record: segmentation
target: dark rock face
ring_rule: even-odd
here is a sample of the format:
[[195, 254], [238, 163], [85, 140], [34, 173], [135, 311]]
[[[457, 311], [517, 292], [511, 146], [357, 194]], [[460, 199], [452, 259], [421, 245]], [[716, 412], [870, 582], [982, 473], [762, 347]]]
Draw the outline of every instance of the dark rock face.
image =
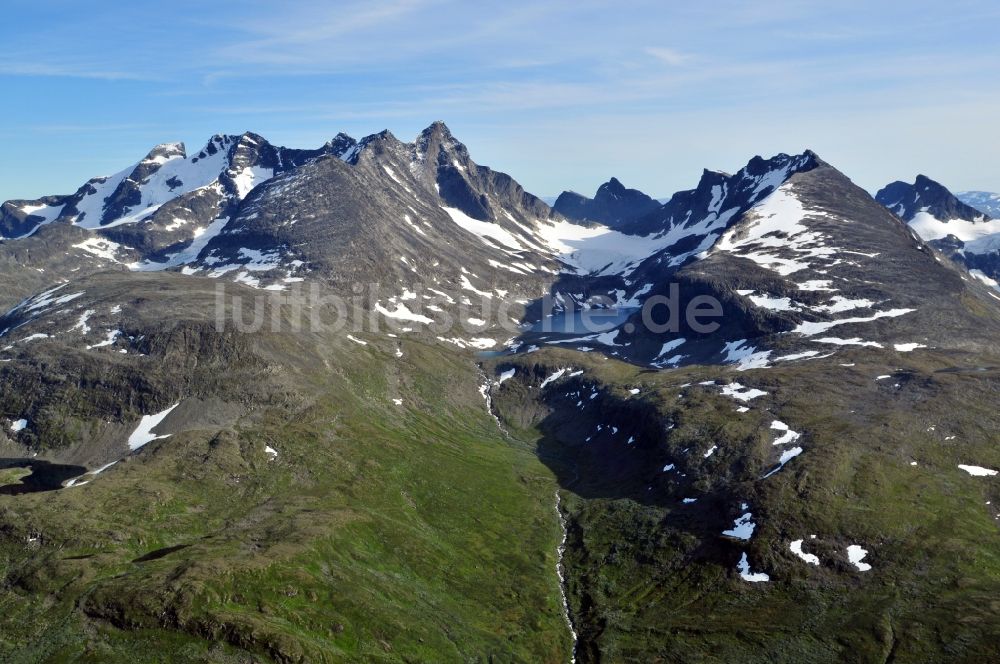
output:
[[541, 200], [528, 193], [510, 176], [476, 164], [472, 160], [465, 145], [455, 139], [445, 124], [437, 121], [424, 130], [408, 151], [418, 171], [422, 171], [424, 181], [435, 185], [440, 196], [447, 206], [456, 208], [475, 219], [503, 223], [503, 210], [530, 217], [547, 218], [551, 210]]
[[985, 215], [978, 210], [962, 202], [941, 184], [923, 175], [918, 175], [913, 184], [897, 181], [886, 186], [876, 194], [875, 199], [905, 221], [911, 221], [919, 212], [924, 211], [939, 219], [945, 220], [958, 219], [969, 221], [982, 221]]
[[275, 270], [254, 272], [260, 278], [305, 274], [339, 284], [413, 282], [417, 270], [420, 282], [440, 284], [446, 291], [457, 287], [457, 277], [463, 270], [510, 294], [524, 293], [548, 279], [557, 265], [549, 255], [525, 251], [516, 255], [546, 268], [535, 273], [519, 269], [520, 278], [502, 274], [495, 265], [513, 258], [503, 245], [493, 247], [461, 229], [446, 209], [495, 226], [528, 246], [539, 241], [525, 232], [539, 219], [548, 219], [551, 210], [544, 203], [522, 189], [510, 176], [473, 163], [465, 146], [456, 140], [442, 123], [434, 123], [412, 143], [404, 143], [387, 131], [350, 143], [340, 159], [328, 154], [262, 184], [233, 211], [223, 231], [207, 243], [192, 268], [209, 272], [246, 265], [248, 252], [269, 252]]
[[[49, 216], [56, 214], [66, 203], [69, 198], [68, 196], [48, 196], [35, 200], [12, 200], [4, 202], [0, 207], [0, 242], [4, 238], [18, 238], [32, 234], [40, 225], [50, 221]], [[49, 214], [39, 214], [42, 210]]]
[[660, 207], [659, 202], [639, 190], [626, 188], [616, 177], [599, 186], [594, 198], [590, 199], [575, 192], [565, 191], [556, 200], [553, 209], [567, 218], [575, 221], [600, 223], [616, 228]]
[[581, 194], [571, 191], [563, 191], [555, 200], [552, 205], [553, 210], [572, 220], [579, 221], [583, 221], [588, 220], [589, 207], [593, 204], [593, 200]]

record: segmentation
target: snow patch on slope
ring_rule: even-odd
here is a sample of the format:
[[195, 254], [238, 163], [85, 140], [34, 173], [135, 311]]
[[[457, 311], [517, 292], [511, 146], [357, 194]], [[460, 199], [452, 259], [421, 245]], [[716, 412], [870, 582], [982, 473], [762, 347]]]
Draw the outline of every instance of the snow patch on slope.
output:
[[784, 183], [747, 213], [748, 223], [740, 224], [726, 232], [711, 250], [737, 254], [781, 275], [786, 276], [811, 267], [810, 259], [831, 257], [837, 253], [837, 249], [826, 244], [827, 238], [822, 234], [811, 230], [803, 223], [805, 216], [828, 216], [814, 211], [807, 211], [793, 192], [790, 184]]
[[129, 437], [128, 442], [129, 448], [134, 451], [155, 440], [166, 438], [171, 434], [156, 435], [152, 430], [158, 426], [179, 404], [179, 402], [165, 410], [152, 415], [143, 416], [138, 426]]

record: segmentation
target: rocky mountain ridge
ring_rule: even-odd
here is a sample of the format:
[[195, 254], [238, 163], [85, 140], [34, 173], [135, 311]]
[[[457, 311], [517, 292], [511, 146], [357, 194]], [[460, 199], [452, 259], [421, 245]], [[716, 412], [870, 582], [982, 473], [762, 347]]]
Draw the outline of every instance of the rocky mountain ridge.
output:
[[[839, 344], [840, 337], [820, 337], [820, 346], [802, 330], [839, 327], [861, 333], [864, 324], [917, 311], [903, 304], [913, 296], [908, 281], [926, 280], [962, 291], [953, 273], [931, 260], [921, 240], [895, 226], [876, 203], [812, 152], [755, 159], [734, 175], [705, 170], [696, 189], [677, 193], [665, 204], [616, 228], [572, 223], [505, 175], [473, 162], [466, 147], [439, 121], [426, 128], [413, 143], [403, 143], [386, 130], [356, 141], [342, 133], [316, 151], [277, 149], [258, 136], [213, 137], [202, 151], [188, 159], [181, 144], [159, 145], [139, 164], [97, 184], [107, 193], [102, 202], [93, 183], [86, 186], [49, 221], [2, 246], [10, 261], [40, 243], [60, 239], [55, 251], [31, 250], [29, 256], [50, 280], [111, 268], [123, 272], [177, 271], [269, 291], [287, 291], [315, 281], [343, 295], [359, 284], [378, 284], [377, 294], [365, 307], [393, 323], [411, 325], [419, 335], [440, 316], [482, 322], [475, 336], [436, 335], [436, 340], [466, 348], [518, 350], [548, 344], [597, 349], [623, 359], [658, 366], [697, 362], [734, 362], [746, 367], [784, 349], [787, 356], [813, 357]], [[550, 318], [574, 310], [611, 308], [626, 312], [640, 309], [653, 296], [667, 296], [677, 284], [685, 291], [679, 306], [709, 295], [723, 304], [725, 327], [711, 335], [695, 334], [683, 327], [653, 334], [638, 311], [629, 320], [594, 334], [537, 329]], [[859, 344], [928, 344], [934, 328], [917, 325], [905, 340], [892, 335], [869, 339], [849, 336]], [[503, 319], [465, 310], [476, 301], [484, 312], [505, 305], [510, 311]], [[944, 198], [938, 203], [972, 217], [970, 224], [990, 223]], [[900, 256], [895, 277], [884, 271], [886, 251]], [[26, 211], [34, 204], [7, 202], [4, 209]], [[845, 282], [831, 278], [831, 270], [853, 275]], [[944, 189], [924, 183], [927, 197]], [[10, 316], [7, 327], [31, 324]], [[211, 197], [207, 208], [194, 202]]]

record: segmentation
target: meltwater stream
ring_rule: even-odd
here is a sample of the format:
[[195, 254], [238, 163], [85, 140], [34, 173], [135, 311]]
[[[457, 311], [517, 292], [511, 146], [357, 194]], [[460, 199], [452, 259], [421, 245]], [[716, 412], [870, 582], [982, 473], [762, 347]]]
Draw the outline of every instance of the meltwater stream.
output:
[[565, 517], [561, 509], [561, 499], [558, 489], [555, 494], [556, 499], [555, 508], [562, 533], [562, 537], [557, 552], [556, 572], [558, 577], [564, 616], [571, 635], [572, 645], [570, 663], [575, 664], [575, 659], [578, 637], [571, 617], [566, 590], [565, 572], [563, 560], [568, 535]]
[[[575, 664], [575, 658], [578, 639], [570, 613], [566, 588], [563, 560], [567, 538], [566, 521], [561, 508], [561, 498], [557, 489], [555, 495], [555, 509], [562, 535], [557, 551], [556, 572], [559, 582], [559, 588], [563, 609], [564, 617], [571, 636], [570, 664]], [[480, 387], [480, 391], [485, 400], [488, 413], [493, 417], [504, 436], [509, 438], [509, 433], [504, 429], [497, 415], [493, 411], [491, 390], [500, 383], [488, 379], [482, 371], [479, 378], [484, 381]]]

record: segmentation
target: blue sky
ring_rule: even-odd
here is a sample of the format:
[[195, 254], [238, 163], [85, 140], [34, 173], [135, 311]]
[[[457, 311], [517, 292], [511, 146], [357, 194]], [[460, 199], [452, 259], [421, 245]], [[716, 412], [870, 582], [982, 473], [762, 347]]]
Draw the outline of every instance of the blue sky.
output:
[[551, 195], [567, 188], [589, 193], [611, 176], [660, 197], [695, 185], [703, 167], [735, 171], [752, 156], [813, 149], [868, 190], [922, 171], [953, 189], [1000, 189], [1000, 3], [989, 1], [806, 1], [594, 2], [458, 2], [446, 0], [371, 0], [359, 2], [117, 2], [95, 3], [5, 0], [0, 28], [0, 200], [71, 192], [91, 176], [111, 173], [141, 159], [153, 144], [181, 139], [192, 151], [215, 133], [258, 132], [276, 144], [314, 148], [342, 130], [357, 137], [387, 128], [406, 141], [435, 119], [445, 120], [478, 162], [510, 173], [535, 194]]

